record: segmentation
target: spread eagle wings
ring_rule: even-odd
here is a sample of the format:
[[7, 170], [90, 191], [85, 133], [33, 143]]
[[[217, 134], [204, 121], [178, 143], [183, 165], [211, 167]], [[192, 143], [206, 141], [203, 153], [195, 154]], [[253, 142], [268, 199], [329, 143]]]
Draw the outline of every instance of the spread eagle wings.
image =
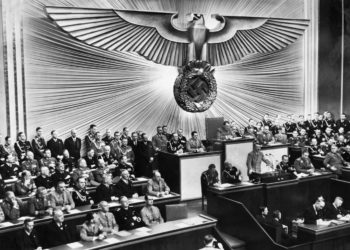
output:
[[[173, 20], [177, 18], [177, 12], [156, 12], [123, 10], [62, 7], [45, 7], [46, 14], [63, 30], [73, 37], [89, 45], [111, 51], [117, 51], [136, 52], [147, 59], [159, 64], [175, 66], [182, 66], [188, 62], [188, 57], [190, 40], [188, 30], [175, 25]], [[217, 18], [221, 22], [221, 26], [207, 31], [207, 60], [211, 65], [216, 66], [231, 64], [252, 53], [264, 53], [282, 49], [293, 43], [301, 36], [308, 25], [309, 21], [300, 19], [253, 18], [251, 17], [221, 16]]]

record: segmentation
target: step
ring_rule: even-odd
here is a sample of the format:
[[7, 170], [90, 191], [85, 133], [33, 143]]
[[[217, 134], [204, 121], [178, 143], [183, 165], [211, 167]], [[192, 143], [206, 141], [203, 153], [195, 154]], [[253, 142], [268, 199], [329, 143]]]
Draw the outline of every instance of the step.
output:
[[237, 238], [227, 234], [218, 230], [218, 232], [221, 236], [231, 248], [233, 250], [245, 250], [246, 243], [243, 241]]

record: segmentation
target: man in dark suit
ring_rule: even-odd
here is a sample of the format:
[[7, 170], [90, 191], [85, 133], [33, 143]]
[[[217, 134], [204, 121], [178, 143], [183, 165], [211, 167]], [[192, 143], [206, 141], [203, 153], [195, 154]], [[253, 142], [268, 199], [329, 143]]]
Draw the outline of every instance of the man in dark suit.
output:
[[52, 247], [66, 244], [74, 241], [73, 233], [66, 222], [64, 220], [64, 215], [61, 209], [55, 209], [53, 212], [53, 219], [48, 225], [46, 229], [46, 239], [47, 243], [45, 247]]
[[56, 158], [58, 160], [62, 160], [63, 156], [64, 144], [62, 140], [58, 138], [58, 134], [56, 130], [52, 130], [54, 131], [51, 131], [52, 138], [47, 142], [47, 148], [51, 150], [52, 157]]
[[317, 221], [321, 219], [322, 220], [323, 218], [321, 210], [325, 207], [325, 202], [322, 200], [318, 198], [317, 199], [313, 205], [308, 208], [304, 211], [304, 223], [307, 224], [317, 224]]
[[24, 222], [24, 228], [17, 232], [16, 236], [15, 237], [15, 245], [17, 250], [30, 250], [34, 249], [37, 250], [41, 250], [42, 248], [40, 243], [36, 232], [34, 228], [34, 221], [31, 219], [25, 219]]
[[343, 202], [343, 198], [341, 197], [336, 197], [333, 203], [326, 206], [326, 218], [329, 219], [339, 219], [346, 215], [348, 212], [342, 206]]
[[138, 139], [138, 135], [137, 132], [133, 132], [131, 135], [131, 140], [128, 145], [132, 148], [133, 151], [136, 155], [136, 151], [135, 153], [137, 147], [140, 142]]
[[115, 193], [118, 197], [125, 196], [128, 198], [137, 198], [138, 196], [138, 195], [135, 191], [132, 185], [132, 183], [129, 177], [130, 175], [128, 170], [126, 169], [124, 169], [121, 173], [121, 179], [116, 183], [114, 187]]
[[95, 200], [95, 204], [96, 204], [102, 201], [106, 201], [108, 202], [112, 201], [114, 194], [112, 186], [112, 179], [110, 174], [107, 174], [103, 175], [103, 180], [101, 184], [96, 188]]
[[154, 154], [155, 152], [153, 147], [152, 142], [148, 141], [148, 137], [146, 133], [142, 134], [143, 141], [138, 143], [137, 149], [135, 152], [135, 175], [138, 176], [144, 176], [151, 177], [152, 175], [152, 168], [154, 161]]
[[76, 131], [77, 130], [73, 129], [71, 131], [71, 137], [67, 138], [64, 143], [65, 150], [66, 149], [67, 149], [71, 157], [76, 161], [81, 157], [80, 151], [81, 149], [81, 139], [76, 136]]

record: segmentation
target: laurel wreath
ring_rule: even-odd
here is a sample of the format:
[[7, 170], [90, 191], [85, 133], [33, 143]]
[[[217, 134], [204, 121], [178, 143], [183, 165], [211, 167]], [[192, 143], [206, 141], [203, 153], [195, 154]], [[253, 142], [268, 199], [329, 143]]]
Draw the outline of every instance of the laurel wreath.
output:
[[[186, 111], [191, 112], [203, 112], [209, 109], [215, 100], [217, 95], [217, 86], [216, 81], [213, 75], [211, 66], [208, 62], [196, 60], [190, 62], [182, 68], [182, 73], [179, 74], [175, 81], [174, 88], [174, 96], [176, 101], [180, 107]], [[189, 87], [189, 81], [195, 77], [200, 77], [206, 81], [209, 89], [209, 93], [205, 100], [199, 103], [192, 101], [187, 92]]]

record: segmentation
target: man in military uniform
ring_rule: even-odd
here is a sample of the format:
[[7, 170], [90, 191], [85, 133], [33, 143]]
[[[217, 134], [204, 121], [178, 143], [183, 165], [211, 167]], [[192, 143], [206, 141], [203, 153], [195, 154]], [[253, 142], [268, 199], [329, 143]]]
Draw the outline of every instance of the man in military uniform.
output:
[[32, 141], [32, 145], [34, 154], [34, 158], [37, 160], [39, 160], [44, 157], [44, 151], [46, 147], [46, 143], [44, 138], [43, 135], [43, 131], [41, 127], [37, 127], [36, 130], [36, 135]]
[[323, 142], [324, 142], [326, 141], [324, 136], [322, 134], [320, 129], [316, 129], [315, 131], [315, 135], [314, 133], [313, 138], [317, 138], [316, 139], [319, 145]]
[[14, 176], [18, 176], [19, 171], [19, 167], [18, 165], [14, 163], [14, 158], [12, 155], [8, 155], [6, 158], [6, 163], [2, 166], [0, 166], [0, 172], [2, 179], [7, 180], [5, 179], [10, 179]]
[[170, 189], [163, 178], [161, 178], [161, 176], [160, 172], [156, 170], [156, 171], [153, 172], [153, 176], [152, 179], [149, 180], [147, 184], [147, 194], [158, 197], [161, 197], [170, 193]]
[[296, 170], [293, 165], [292, 167], [290, 163], [289, 164], [289, 159], [287, 155], [283, 155], [282, 157], [282, 161], [276, 166], [277, 170], [278, 170], [290, 173], [294, 173]]
[[288, 122], [284, 123], [284, 128], [285, 126], [287, 135], [289, 135], [290, 136], [293, 132], [294, 131], [296, 130], [296, 124], [293, 122], [292, 117], [293, 116], [289, 115], [287, 117], [287, 121]]
[[164, 223], [164, 221], [159, 210], [156, 206], [153, 205], [153, 197], [146, 195], [145, 196], [145, 206], [142, 208], [140, 213], [141, 215], [142, 220], [145, 225], [148, 226]]
[[66, 170], [70, 172], [75, 168], [76, 164], [77, 161], [72, 157], [70, 157], [69, 151], [66, 149], [64, 149], [63, 153], [63, 157], [62, 161], [65, 167], [65, 171]]
[[272, 134], [269, 130], [269, 126], [267, 124], [265, 127], [264, 125], [264, 130], [260, 133], [257, 134], [257, 139], [259, 143], [259, 144], [264, 145], [266, 145], [274, 139]]
[[115, 213], [115, 217], [117, 220], [118, 225], [120, 230], [130, 230], [143, 226], [143, 223], [141, 218], [134, 208], [130, 206], [129, 205], [129, 201], [127, 197], [123, 196], [120, 199], [121, 207], [117, 209]]
[[326, 141], [331, 140], [329, 139], [334, 139], [334, 133], [332, 132], [332, 128], [328, 127], [325, 129], [325, 131], [323, 135]]
[[99, 159], [97, 163], [98, 168], [90, 172], [89, 178], [90, 180], [91, 185], [96, 187], [100, 185], [101, 184], [103, 180], [103, 176], [109, 172], [109, 170], [110, 169], [106, 168], [105, 163], [103, 159]]
[[102, 138], [103, 142], [104, 140], [105, 145], [110, 145], [111, 141], [114, 139], [113, 137], [110, 129], [106, 129], [105, 137]]
[[31, 146], [29, 141], [26, 140], [26, 134], [25, 136], [24, 132], [19, 132], [18, 135], [18, 140], [15, 144], [14, 148], [16, 152], [19, 162], [20, 163], [22, 163], [24, 161], [28, 151], [34, 152]]
[[303, 147], [309, 144], [309, 139], [305, 128], [301, 128], [299, 138], [299, 146], [302, 147]]
[[109, 168], [115, 168], [118, 164], [117, 158], [112, 154], [111, 153], [111, 147], [109, 146], [105, 146], [105, 151], [103, 155], [102, 156], [104, 161]]
[[168, 133], [167, 127], [168, 126], [164, 125], [162, 127], [162, 132], [165, 136], [168, 141], [172, 138], [172, 134], [170, 133]]
[[44, 153], [44, 159], [43, 157], [40, 161], [40, 165], [41, 167], [44, 166], [48, 167], [48, 168], [52, 173], [54, 172], [57, 161], [55, 158], [51, 157], [51, 150], [47, 148]]
[[75, 184], [78, 180], [78, 179], [82, 177], [87, 181], [88, 181], [89, 175], [89, 169], [87, 168], [87, 164], [85, 160], [86, 159], [79, 159], [78, 162], [78, 166], [75, 170], [74, 168], [72, 175], [71, 173], [71, 179], [73, 184]]
[[135, 179], [134, 171], [134, 167], [129, 163], [126, 156], [124, 155], [119, 159], [119, 163], [116, 169], [115, 169], [113, 177], [120, 176], [122, 172], [122, 171], [127, 170], [129, 172], [130, 178], [131, 179]]
[[125, 137], [127, 140], [127, 144], [131, 143], [131, 137], [129, 135], [129, 130], [126, 126], [125, 128], [124, 126], [122, 134], [120, 138], [120, 140], [123, 140]]
[[224, 140], [231, 139], [237, 136], [233, 133], [233, 132], [229, 121], [224, 121], [223, 126], [217, 129], [217, 139], [220, 140]]
[[331, 152], [328, 153], [325, 158], [323, 163], [326, 168], [335, 173], [340, 174], [341, 174], [342, 170], [342, 167], [347, 166], [349, 166], [349, 163], [344, 161], [343, 157], [341, 155], [338, 151], [338, 147], [337, 146], [333, 144], [331, 147]]
[[56, 130], [52, 130], [51, 133], [52, 137], [47, 143], [47, 148], [51, 150], [52, 157], [56, 158], [58, 160], [62, 160], [63, 156], [64, 144], [62, 140], [58, 138], [58, 133]]
[[184, 147], [179, 138], [177, 133], [173, 133], [173, 138], [171, 140], [167, 142], [167, 149], [169, 153], [179, 154], [183, 153], [184, 149]]
[[41, 186], [37, 188], [36, 195], [29, 200], [28, 202], [28, 206], [30, 215], [35, 216], [43, 216], [47, 215], [52, 216], [53, 209], [52, 208], [50, 204], [50, 200], [48, 198], [47, 194], [47, 190], [45, 187]]
[[41, 172], [39, 176], [35, 179], [35, 185], [38, 187], [42, 186], [48, 189], [52, 188], [53, 186], [53, 184], [48, 167], [44, 166], [42, 167], [41, 168]]
[[245, 134], [249, 134], [247, 133], [251, 134], [251, 130], [255, 135], [257, 132], [257, 128], [255, 126], [255, 122], [254, 120], [250, 118], [248, 121], [249, 123], [249, 125], [245, 127], [244, 132]]
[[72, 195], [73, 200], [77, 207], [85, 205], [94, 204], [94, 202], [91, 197], [89, 193], [86, 189], [86, 181], [84, 177], [80, 177], [76, 183], [77, 184], [73, 186], [73, 190]]
[[121, 136], [119, 131], [115, 131], [114, 135], [114, 139], [112, 140], [110, 144], [111, 148], [111, 154], [116, 155], [117, 152], [119, 147], [121, 146], [121, 142], [120, 138]]
[[304, 116], [303, 115], [299, 115], [298, 120], [298, 122], [296, 124], [297, 129], [300, 134], [301, 129], [305, 129], [306, 131], [306, 124], [304, 118]]
[[308, 113], [307, 118], [305, 122], [305, 128], [309, 137], [311, 137], [313, 135], [314, 131], [312, 124], [312, 117], [310, 113], [309, 115]]
[[302, 153], [302, 156], [296, 159], [294, 163], [294, 166], [298, 174], [299, 173], [303, 173], [310, 174], [314, 172], [315, 170], [315, 169], [309, 157], [309, 153], [307, 149], [304, 149]]
[[101, 209], [97, 214], [97, 222], [103, 227], [102, 231], [109, 234], [118, 232], [118, 227], [120, 230], [120, 228], [117, 223], [114, 215], [110, 212], [109, 211], [109, 206], [107, 202], [105, 201], [101, 201], [99, 204], [100, 209]]
[[187, 138], [183, 135], [183, 130], [181, 129], [179, 129], [177, 130], [178, 138], [180, 142], [183, 147], [184, 152], [186, 149]]
[[34, 160], [34, 156], [33, 152], [29, 151], [28, 150], [26, 160], [22, 162], [21, 167], [21, 171], [26, 170], [30, 171], [33, 177], [34, 176], [38, 176], [40, 172], [40, 169], [38, 161], [35, 158]]
[[312, 156], [320, 154], [321, 155], [325, 155], [325, 153], [321, 150], [320, 146], [319, 146], [316, 138], [312, 138], [311, 141], [310, 146], [308, 148], [309, 150], [309, 154]]
[[54, 174], [52, 174], [51, 178], [54, 186], [56, 187], [59, 182], [63, 182], [68, 185], [69, 183], [70, 185], [71, 177], [69, 172], [65, 170], [65, 166], [63, 162], [57, 162], [56, 165], [56, 169]]
[[92, 144], [95, 140], [95, 135], [97, 131], [97, 126], [95, 124], [91, 124], [89, 128], [89, 132], [85, 137], [85, 147], [87, 151], [91, 148]]
[[276, 134], [275, 135], [275, 142], [277, 142], [285, 144], [289, 141], [288, 140], [286, 133], [285, 127], [281, 127], [278, 129], [278, 133]]
[[269, 130], [272, 126], [272, 123], [270, 119], [269, 114], [265, 114], [262, 120], [262, 123], [264, 127], [267, 126], [269, 127]]
[[324, 122], [326, 127], [327, 129], [327, 127], [332, 129], [333, 130], [335, 129], [336, 125], [334, 119], [332, 118], [332, 114], [328, 111], [326, 111], [325, 114]]
[[344, 133], [348, 133], [346, 132], [350, 131], [350, 125], [349, 120], [347, 120], [346, 116], [343, 112], [343, 114], [341, 114], [340, 119], [336, 121], [336, 125], [335, 125], [337, 129], [337, 130], [341, 127], [345, 128], [344, 129]]
[[135, 156], [133, 151], [131, 147], [129, 145], [128, 147], [128, 142], [127, 138], [123, 138], [125, 139], [122, 139], [122, 144], [118, 149], [116, 155], [117, 159], [120, 159], [122, 155], [123, 157], [124, 155], [127, 157], [128, 163], [129, 161], [132, 165], [134, 164]]
[[205, 148], [201, 140], [199, 138], [198, 140], [198, 135], [197, 131], [194, 131], [191, 133], [192, 137], [187, 142], [186, 147], [187, 151], [192, 153], [203, 152], [205, 151]]
[[240, 171], [230, 163], [229, 162], [225, 162], [224, 165], [224, 169], [221, 176], [221, 182], [224, 183], [229, 183], [233, 184], [241, 182], [242, 179]]
[[153, 147], [156, 151], [161, 151], [166, 152], [167, 150], [167, 139], [165, 135], [164, 136], [162, 128], [163, 127], [159, 126], [157, 128], [157, 134], [152, 137], [152, 141]]
[[259, 173], [261, 173], [261, 163], [264, 162], [269, 166], [272, 166], [272, 164], [265, 156], [261, 151], [261, 149], [262, 145], [258, 144], [254, 144], [253, 149], [253, 151], [248, 154], [246, 165], [247, 165], [248, 173], [250, 180], [256, 180]]
[[79, 160], [81, 156], [80, 152], [81, 148], [81, 139], [77, 137], [75, 128], [74, 130], [73, 128], [71, 131], [71, 136], [64, 141], [64, 145], [65, 149], [67, 149], [71, 157], [74, 159], [75, 163]]

